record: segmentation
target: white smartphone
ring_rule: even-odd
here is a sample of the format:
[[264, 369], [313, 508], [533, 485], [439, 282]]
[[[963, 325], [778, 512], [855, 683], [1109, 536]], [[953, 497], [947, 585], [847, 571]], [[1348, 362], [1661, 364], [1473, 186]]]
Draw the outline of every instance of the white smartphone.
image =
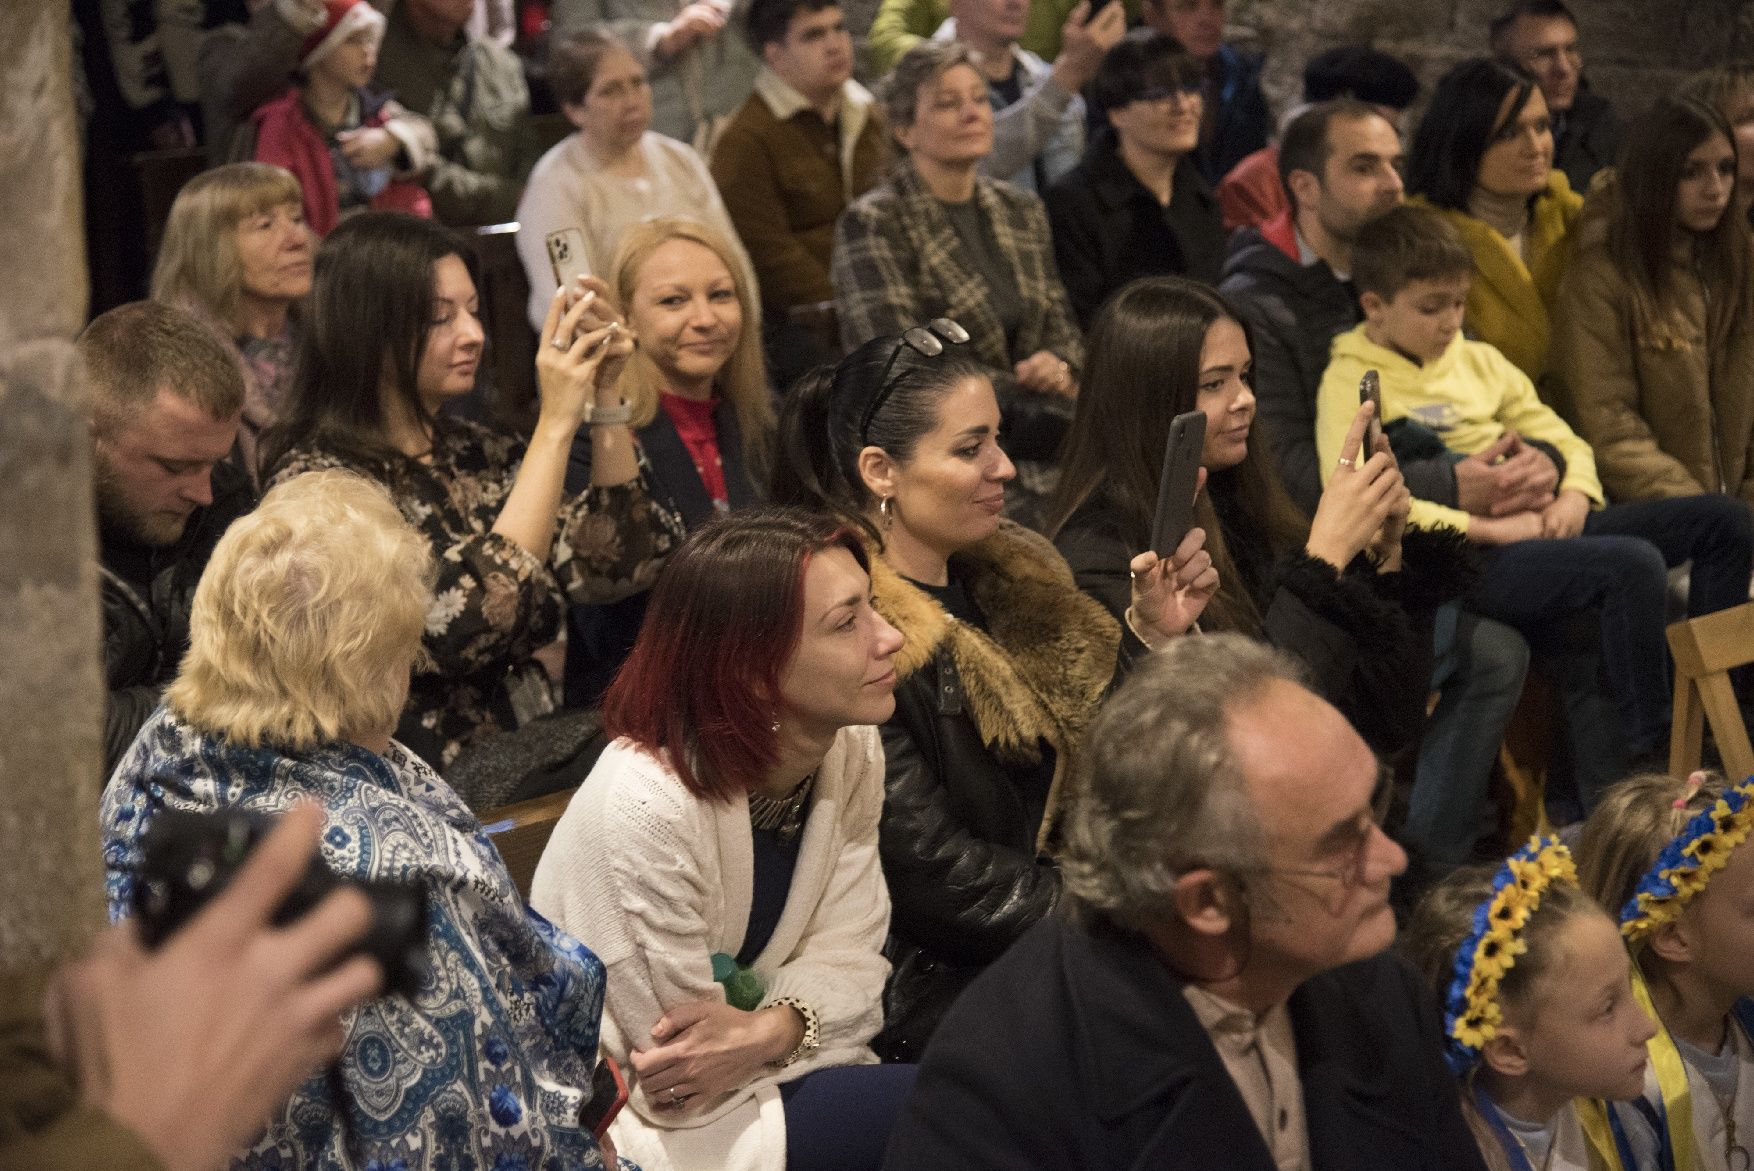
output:
[[572, 227], [549, 233], [546, 238], [546, 246], [554, 279], [560, 288], [575, 289], [579, 277], [591, 275], [584, 236], [580, 228]]

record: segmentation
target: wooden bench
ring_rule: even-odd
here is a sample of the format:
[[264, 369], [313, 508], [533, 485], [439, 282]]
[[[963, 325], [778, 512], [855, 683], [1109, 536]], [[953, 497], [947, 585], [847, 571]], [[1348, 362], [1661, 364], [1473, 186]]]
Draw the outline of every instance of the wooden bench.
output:
[[500, 853], [521, 894], [527, 901], [535, 869], [548, 840], [576, 790], [569, 789], [486, 812], [481, 817], [484, 829]]

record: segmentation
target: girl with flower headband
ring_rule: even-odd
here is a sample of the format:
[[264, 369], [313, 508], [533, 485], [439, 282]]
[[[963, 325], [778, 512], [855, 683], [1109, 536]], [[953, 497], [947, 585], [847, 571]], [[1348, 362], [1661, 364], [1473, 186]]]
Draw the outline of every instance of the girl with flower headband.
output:
[[1570, 855], [1555, 839], [1537, 837], [1500, 866], [1458, 870], [1427, 893], [1414, 914], [1401, 944], [1434, 988], [1443, 1006], [1447, 1061], [1460, 1080], [1463, 1111], [1491, 1171], [1624, 1171], [1661, 1165], [1633, 1137], [1594, 1100], [1636, 1098], [1645, 1086], [1646, 1042], [1657, 1030], [1632, 994], [1630, 963], [1613, 922], [1580, 888]]
[[1649, 1043], [1650, 1069], [1637, 1120], [1673, 1148], [1675, 1171], [1748, 1171], [1754, 1149], [1754, 1039], [1754, 946], [1754, 850], [1740, 849], [1754, 825], [1754, 777], [1732, 787], [1714, 774], [1696, 772], [1685, 783], [1663, 775], [1637, 776], [1611, 789], [1586, 822], [1578, 845], [1582, 886], [1619, 917], [1622, 934], [1635, 962], [1635, 990], [1654, 1011], [1661, 1028]]

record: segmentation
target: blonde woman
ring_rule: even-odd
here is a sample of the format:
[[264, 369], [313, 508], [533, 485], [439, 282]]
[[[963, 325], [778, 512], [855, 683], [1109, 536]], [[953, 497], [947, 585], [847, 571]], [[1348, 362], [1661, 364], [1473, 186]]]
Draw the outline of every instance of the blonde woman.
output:
[[[757, 299], [733, 245], [720, 231], [694, 219], [666, 217], [636, 223], [625, 232], [612, 267], [613, 292], [639, 344], [620, 378], [655, 498], [692, 531], [717, 515], [759, 503], [774, 422], [756, 315]], [[574, 607], [569, 625], [567, 701], [574, 706], [595, 700], [631, 649], [645, 612], [645, 592], [615, 604]], [[578, 491], [589, 485], [593, 466], [588, 436], [574, 440], [567, 490]]]
[[344, 1046], [334, 1067], [306, 1082], [232, 1166], [394, 1166], [414, 1171], [453, 1166], [538, 1166], [581, 1171], [615, 1163], [579, 1125], [596, 1059], [605, 970], [593, 954], [528, 911], [497, 852], [463, 802], [422, 760], [393, 739], [432, 600], [433, 553], [382, 487], [347, 471], [313, 472], [270, 490], [257, 511], [237, 521], [218, 543], [194, 599], [190, 650], [177, 678], [114, 774], [101, 806], [112, 915], [130, 908], [141, 837], [159, 811], [234, 809], [277, 815], [303, 802], [320, 806], [326, 823], [319, 847], [327, 867], [348, 878], [419, 883], [428, 905], [427, 972], [413, 996], [383, 999], [343, 1014]]
[[197, 176], [181, 189], [170, 212], [152, 279], [152, 299], [188, 310], [217, 329], [234, 346], [249, 376], [238, 442], [247, 473], [258, 481], [258, 437], [273, 423], [289, 385], [302, 303], [312, 285], [314, 238], [305, 223], [300, 185], [291, 173], [277, 166], [251, 162], [221, 166]]

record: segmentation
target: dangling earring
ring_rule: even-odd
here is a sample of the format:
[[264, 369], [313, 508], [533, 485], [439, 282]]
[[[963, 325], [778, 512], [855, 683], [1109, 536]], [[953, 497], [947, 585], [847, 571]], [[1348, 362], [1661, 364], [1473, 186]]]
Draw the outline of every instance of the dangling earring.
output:
[[771, 731], [776, 734], [780, 733], [781, 725], [780, 721], [777, 716], [776, 716], [771, 725]]
[[885, 496], [880, 499], [878, 508], [882, 529], [887, 532], [893, 526], [893, 510], [892, 503], [893, 497]]

